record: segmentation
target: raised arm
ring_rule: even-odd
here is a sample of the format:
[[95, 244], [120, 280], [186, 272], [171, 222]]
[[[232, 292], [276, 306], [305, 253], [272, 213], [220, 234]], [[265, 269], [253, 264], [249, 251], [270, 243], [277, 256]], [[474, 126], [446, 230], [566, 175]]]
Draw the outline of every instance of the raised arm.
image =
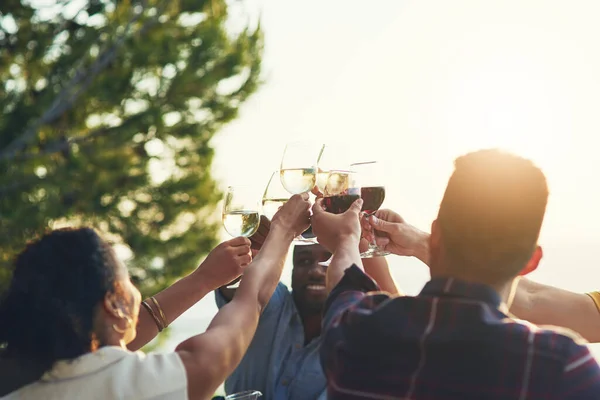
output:
[[[265, 216], [261, 214], [260, 220], [260, 224], [258, 229], [256, 233], [250, 237], [250, 246], [252, 253], [252, 257], [255, 257], [262, 246], [268, 235], [270, 230], [271, 221]], [[230, 282], [227, 282], [218, 289], [221, 294], [226, 301], [231, 301], [235, 293], [236, 289], [234, 288], [227, 288], [240, 279], [238, 278]]]
[[590, 342], [600, 342], [600, 314], [594, 301], [590, 295], [582, 293], [577, 293], [547, 285], [534, 282], [523, 277], [518, 284], [515, 296], [510, 311], [519, 318], [527, 320], [537, 324], [562, 326], [573, 330], [577, 332]]
[[[206, 258], [195, 271], [154, 296], [162, 311], [168, 325], [174, 321], [183, 313], [214, 289], [240, 276], [244, 267], [251, 262], [250, 249], [250, 239], [239, 237], [222, 243], [213, 249]], [[128, 349], [134, 351], [139, 349], [152, 340], [159, 332], [157, 323], [146, 307], [140, 307], [136, 338], [128, 345]], [[146, 302], [158, 318], [162, 315], [154, 303], [149, 298]]]
[[[374, 257], [372, 258], [368, 258], [362, 259], [362, 261], [365, 273], [371, 277], [376, 282], [380, 289], [393, 295], [402, 295], [398, 288], [394, 279], [391, 274], [387, 260], [385, 257]], [[359, 251], [364, 251], [368, 246], [368, 241], [361, 239]]]
[[241, 283], [232, 300], [218, 312], [205, 333], [193, 337], [180, 344], [176, 349], [182, 360], [188, 376], [188, 393], [190, 399], [203, 399], [211, 396], [217, 388], [235, 368], [239, 364], [253, 337], [258, 323], [260, 313], [269, 300], [279, 280], [288, 249], [294, 237], [306, 230], [309, 224], [309, 208], [308, 195], [294, 195], [278, 212], [273, 219], [270, 232], [259, 254], [245, 270]]
[[313, 207], [313, 211], [312, 222], [313, 232], [317, 237], [320, 244], [333, 254], [332, 262], [327, 269], [326, 285], [328, 293], [337, 285], [342, 278], [346, 269], [354, 265], [364, 270], [360, 255], [359, 246], [361, 227], [360, 229], [359, 215], [362, 205], [362, 199], [356, 200], [348, 210], [342, 214], [334, 214], [326, 212], [322, 206], [322, 199], [317, 199]]

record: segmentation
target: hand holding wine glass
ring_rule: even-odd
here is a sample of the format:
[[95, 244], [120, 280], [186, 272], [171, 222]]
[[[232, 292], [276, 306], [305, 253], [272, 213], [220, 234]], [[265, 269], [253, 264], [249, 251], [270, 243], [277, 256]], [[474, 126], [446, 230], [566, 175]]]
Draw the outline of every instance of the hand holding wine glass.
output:
[[[316, 182], [317, 165], [323, 150], [323, 145], [309, 142], [294, 142], [286, 145], [282, 158], [280, 168], [280, 180], [283, 187], [288, 193], [295, 194], [308, 193], [314, 190]], [[309, 225], [308, 229], [295, 239], [296, 244], [316, 244], [317, 242], [313, 235]]]
[[312, 221], [313, 229], [320, 243], [330, 252], [335, 253], [342, 240], [350, 240], [356, 242], [357, 247], [360, 240], [361, 230], [359, 215], [361, 208], [363, 204], [363, 200], [359, 198], [351, 202], [344, 212], [336, 214], [326, 211], [323, 206], [327, 198], [317, 199], [312, 209], [313, 211]]
[[[363, 205], [362, 209], [365, 213], [365, 217], [367, 218], [374, 214], [381, 206], [385, 198], [385, 186], [383, 182], [383, 170], [381, 164], [375, 161], [356, 163], [351, 165], [352, 171], [356, 172], [358, 181], [356, 185], [360, 187], [361, 198], [363, 199]], [[361, 258], [369, 258], [383, 256], [390, 254], [390, 252], [378, 247], [373, 239], [366, 252], [361, 253]]]
[[276, 213], [273, 217], [271, 224], [272, 225], [276, 224], [291, 232], [296, 236], [305, 231], [310, 225], [310, 205], [308, 193], [302, 193], [304, 194], [293, 195]]
[[221, 243], [210, 252], [206, 258], [192, 274], [198, 276], [198, 279], [211, 288], [217, 288], [228, 284], [236, 280], [242, 273], [244, 268], [250, 263], [252, 259], [250, 247], [250, 239], [242, 237], [237, 237]]
[[[241, 186], [229, 186], [225, 194], [222, 217], [223, 225], [225, 229], [231, 236], [248, 238], [256, 233], [260, 224], [259, 204], [250, 188]], [[234, 281], [227, 288], [237, 288], [238, 282]]]

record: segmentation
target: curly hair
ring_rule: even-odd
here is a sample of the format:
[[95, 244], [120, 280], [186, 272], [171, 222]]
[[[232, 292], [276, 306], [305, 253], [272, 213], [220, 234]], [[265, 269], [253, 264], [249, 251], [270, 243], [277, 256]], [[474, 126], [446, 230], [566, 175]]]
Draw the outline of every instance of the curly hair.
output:
[[107, 293], [114, 291], [117, 270], [116, 258], [112, 249], [92, 228], [56, 230], [29, 244], [16, 258], [14, 271], [10, 285], [0, 305], [0, 344], [5, 345], [5, 356], [28, 359], [37, 362], [48, 371], [57, 360], [72, 359], [94, 350], [94, 321], [97, 308]]

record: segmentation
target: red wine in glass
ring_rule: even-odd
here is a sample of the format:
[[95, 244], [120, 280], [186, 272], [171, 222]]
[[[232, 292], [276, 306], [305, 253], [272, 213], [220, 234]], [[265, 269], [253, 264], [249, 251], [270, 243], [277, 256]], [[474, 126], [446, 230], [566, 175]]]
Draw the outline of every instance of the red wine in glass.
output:
[[372, 214], [378, 210], [382, 204], [385, 198], [385, 187], [380, 186], [376, 187], [361, 187], [361, 195], [363, 202], [362, 211], [364, 211], [368, 214]]
[[335, 214], [339, 214], [343, 213], [348, 210], [355, 201], [361, 197], [357, 194], [342, 194], [344, 195], [339, 195], [328, 197], [323, 198], [323, 205], [326, 211]]

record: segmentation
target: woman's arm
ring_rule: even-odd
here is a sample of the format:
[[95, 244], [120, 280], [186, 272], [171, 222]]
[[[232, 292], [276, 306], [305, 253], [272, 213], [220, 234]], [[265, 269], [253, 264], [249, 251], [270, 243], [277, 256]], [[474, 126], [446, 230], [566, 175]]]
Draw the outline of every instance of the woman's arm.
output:
[[518, 317], [536, 324], [551, 325], [565, 327], [575, 331], [591, 342], [600, 342], [600, 314], [592, 298], [586, 294], [573, 292], [547, 285], [537, 283], [525, 278], [521, 278], [518, 284], [515, 296], [510, 311]]
[[309, 227], [309, 209], [308, 194], [292, 196], [275, 216], [271, 225], [271, 230], [259, 254], [245, 270], [244, 275], [232, 301], [220, 309], [205, 333], [193, 337], [180, 344], [176, 349], [183, 362], [188, 378], [188, 394], [191, 399], [211, 397], [216, 389], [238, 365], [250, 344], [257, 327], [261, 311], [265, 307], [277, 286], [289, 247], [294, 237]]
[[[365, 273], [368, 275], [377, 283], [381, 290], [389, 293], [393, 295], [402, 295], [398, 289], [394, 279], [391, 274], [387, 260], [385, 257], [375, 257], [371, 258], [362, 259], [362, 261]], [[366, 250], [368, 246], [368, 242], [366, 239], [362, 238], [360, 242], [359, 249], [361, 253]]]
[[[250, 247], [250, 241], [242, 236], [222, 243], [212, 250], [202, 264], [193, 272], [154, 296], [163, 311], [168, 326], [183, 313], [213, 290], [234, 279], [240, 275], [244, 267], [251, 262]], [[136, 338], [128, 346], [129, 350], [136, 351], [152, 340], [159, 332], [156, 322], [145, 307], [140, 307]], [[158, 317], [159, 313], [152, 301], [146, 301]]]

